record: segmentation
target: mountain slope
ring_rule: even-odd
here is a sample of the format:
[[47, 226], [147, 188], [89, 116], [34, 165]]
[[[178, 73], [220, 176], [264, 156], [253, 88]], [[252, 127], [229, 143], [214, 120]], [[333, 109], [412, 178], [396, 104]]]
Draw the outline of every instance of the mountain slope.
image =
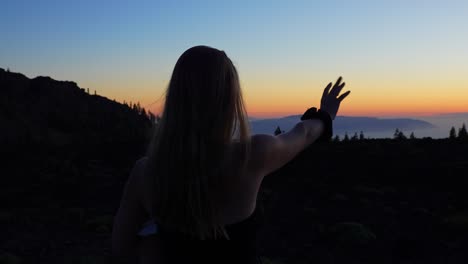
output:
[[82, 88], [78, 87], [76, 83], [68, 81], [58, 81], [51, 78], [42, 76], [31, 79], [19, 73], [13, 73], [0, 69], [0, 122], [2, 126], [0, 133], [0, 142], [12, 145], [42, 142], [55, 145], [62, 145], [72, 143], [91, 143], [95, 141], [125, 141], [145, 137], [152, 124], [150, 118], [143, 109], [122, 104], [98, 95], [90, 95]]

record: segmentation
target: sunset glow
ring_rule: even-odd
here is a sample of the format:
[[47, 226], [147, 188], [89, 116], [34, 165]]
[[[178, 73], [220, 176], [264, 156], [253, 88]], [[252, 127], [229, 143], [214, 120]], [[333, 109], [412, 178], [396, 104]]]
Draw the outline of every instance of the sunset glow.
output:
[[0, 67], [31, 76], [46, 75], [55, 79], [76, 81], [80, 86], [117, 101], [138, 102], [156, 114], [161, 111], [164, 93], [176, 60], [189, 47], [202, 44], [224, 50], [233, 61], [238, 69], [249, 116], [268, 117], [300, 114], [310, 106], [318, 106], [323, 88], [341, 76], [346, 83], [345, 90], [352, 90], [351, 94], [343, 104], [340, 114], [354, 116], [409, 116], [459, 112], [468, 112], [468, 36], [468, 5], [466, 1], [384, 1], [359, 1], [355, 2], [335, 1], [255, 1], [236, 1], [232, 3], [217, 1], [190, 2], [184, 1], [141, 1], [137, 3], [121, 1], [78, 1], [74, 2], [38, 1], [25, 5], [23, 1], [8, 1], [2, 6], [4, 16], [0, 16], [0, 25], [4, 41], [0, 42]]

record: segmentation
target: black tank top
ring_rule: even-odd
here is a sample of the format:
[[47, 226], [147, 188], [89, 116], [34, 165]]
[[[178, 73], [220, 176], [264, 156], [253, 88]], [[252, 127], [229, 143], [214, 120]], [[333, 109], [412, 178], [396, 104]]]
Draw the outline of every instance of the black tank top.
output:
[[233, 263], [252, 264], [262, 263], [257, 251], [257, 237], [259, 229], [264, 219], [263, 210], [262, 206], [257, 205], [253, 213], [247, 218], [239, 222], [225, 226], [226, 232], [228, 233], [230, 240], [224, 239], [220, 240], [202, 241], [191, 237], [185, 234], [166, 230], [160, 226], [160, 234], [163, 240], [164, 250], [166, 254], [168, 263], [224, 263], [229, 264]]

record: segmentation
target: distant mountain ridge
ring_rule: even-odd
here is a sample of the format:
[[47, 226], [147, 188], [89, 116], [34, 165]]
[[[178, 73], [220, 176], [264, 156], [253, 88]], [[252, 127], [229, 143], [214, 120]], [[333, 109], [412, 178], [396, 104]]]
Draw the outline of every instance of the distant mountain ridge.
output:
[[[362, 132], [376, 132], [393, 131], [397, 128], [401, 130], [408, 130], [427, 129], [434, 128], [434, 125], [429, 122], [421, 120], [408, 118], [397, 118], [387, 119], [372, 117], [361, 117], [341, 116], [337, 116], [334, 122], [334, 133], [337, 134]], [[300, 119], [301, 115], [293, 115], [280, 118], [273, 118], [251, 121], [252, 133], [261, 133], [272, 134], [278, 125], [282, 129], [280, 130], [289, 131]]]
[[129, 141], [146, 137], [148, 129], [152, 128], [151, 118], [155, 116], [148, 115], [139, 105], [126, 105], [95, 94], [91, 95], [72, 81], [58, 81], [48, 77], [41, 76], [31, 79], [20, 73], [13, 73], [0, 68], [0, 123], [2, 128], [0, 132], [0, 143], [14, 145], [40, 142], [55, 145], [64, 145], [72, 143], [82, 144], [109, 142]]

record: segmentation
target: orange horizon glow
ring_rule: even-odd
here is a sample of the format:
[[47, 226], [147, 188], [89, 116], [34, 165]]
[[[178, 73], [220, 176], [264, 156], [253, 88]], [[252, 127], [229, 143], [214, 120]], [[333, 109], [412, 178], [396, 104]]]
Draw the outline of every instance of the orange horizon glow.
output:
[[[440, 92], [444, 90], [433, 86], [423, 94], [419, 93], [425, 88], [413, 89], [417, 92], [404, 92], [400, 88], [396, 94], [390, 87], [381, 87], [380, 93], [372, 93], [372, 87], [365, 85], [355, 88], [350, 85], [344, 88], [351, 90], [351, 94], [342, 102], [338, 116], [345, 116], [391, 117], [418, 116], [429, 116], [442, 114], [463, 113], [468, 113], [468, 93], [459, 88], [459, 94], [456, 95]], [[280, 88], [267, 90], [255, 88], [250, 90], [244, 89], [244, 101], [249, 116], [264, 118], [282, 117], [292, 115], [301, 115], [308, 107], [319, 107], [322, 89], [311, 89], [308, 87], [297, 87], [294, 92], [285, 93]], [[139, 100], [135, 98], [129, 101], [140, 101], [141, 105], [155, 114], [159, 114], [162, 110], [164, 100], [162, 91], [158, 96], [154, 96], [155, 89], [148, 89], [144, 96]], [[324, 86], [317, 83], [315, 86]], [[160, 92], [165, 89], [159, 89]]]
[[[343, 101], [338, 115], [345, 116], [391, 117], [406, 116], [428, 116], [442, 114], [468, 112], [468, 79], [464, 78], [463, 67], [459, 67], [448, 69], [438, 67], [434, 68], [407, 68], [403, 67], [392, 69], [375, 69], [352, 70], [351, 66], [343, 70], [337, 69], [332, 72], [342, 72], [342, 74], [332, 74], [330, 70], [324, 71], [316, 70], [309, 72], [307, 68], [298, 68], [293, 71], [281, 68], [271, 72], [257, 72], [255, 68], [249, 69], [249, 64], [240, 64], [238, 68], [244, 100], [248, 114], [253, 117], [279, 117], [302, 114], [309, 107], [319, 107], [323, 89], [329, 82], [335, 82], [338, 76], [343, 76], [343, 80], [346, 84], [342, 92], [350, 90], [351, 94]], [[80, 87], [88, 87], [92, 90], [96, 89], [98, 93], [121, 102], [140, 102], [141, 106], [155, 114], [159, 114], [162, 110], [165, 91], [170, 78], [172, 65], [165, 73], [154, 77], [149, 73], [137, 80], [127, 78], [125, 74], [112, 78], [112, 82], [108, 84], [108, 77], [98, 81], [80, 83]]]
[[[398, 116], [428, 116], [441, 114], [460, 113], [468, 113], [468, 93], [460, 89], [458, 95], [443, 93], [437, 87], [426, 90], [425, 94], [420, 94], [421, 89], [416, 89], [414, 93], [405, 92], [400, 89], [396, 93], [389, 87], [381, 87], [379, 93], [372, 93], [372, 87], [361, 84], [359, 88], [351, 86], [344, 88], [351, 90], [351, 94], [342, 102], [338, 115], [347, 116], [387, 117]], [[248, 90], [244, 88], [244, 100], [249, 116], [265, 118], [280, 117], [292, 115], [300, 115], [309, 107], [319, 107], [322, 88], [314, 89], [300, 86], [286, 94], [280, 88], [265, 90], [257, 88]], [[110, 99], [115, 99], [120, 102], [139, 102], [143, 107], [156, 115], [162, 112], [165, 85], [158, 89], [146, 86], [138, 96], [129, 96], [123, 92], [127, 89], [118, 89], [122, 92], [106, 96]], [[324, 84], [315, 84], [314, 86], [322, 86]]]
[[[354, 116], [377, 117], [395, 117], [430, 116], [447, 114], [468, 113], [468, 106], [461, 103], [457, 105], [451, 104], [447, 106], [438, 104], [436, 105], [424, 105], [420, 104], [412, 106], [410, 105], [399, 105], [389, 103], [379, 108], [372, 105], [361, 105], [347, 104], [343, 103], [337, 116]], [[318, 104], [307, 106], [308, 105], [298, 106], [274, 106], [268, 105], [252, 106], [247, 103], [247, 111], [249, 116], [260, 118], [272, 118], [283, 117], [293, 115], [301, 115], [309, 107], [318, 107]], [[162, 103], [153, 105], [147, 109], [156, 115], [160, 114], [162, 111]]]
[[[390, 112], [378, 111], [365, 112], [357, 111], [348, 111], [344, 112], [342, 111], [337, 115], [340, 116], [367, 117], [387, 118], [394, 117], [427, 117], [441, 115], [449, 114], [453, 114], [468, 113], [468, 109], [463, 111], [449, 111], [431, 112], [427, 111], [405, 112], [394, 112], [388, 111]], [[261, 118], [277, 118], [289, 116], [294, 115], [302, 115], [303, 112], [249, 112], [248, 115], [252, 117]]]

